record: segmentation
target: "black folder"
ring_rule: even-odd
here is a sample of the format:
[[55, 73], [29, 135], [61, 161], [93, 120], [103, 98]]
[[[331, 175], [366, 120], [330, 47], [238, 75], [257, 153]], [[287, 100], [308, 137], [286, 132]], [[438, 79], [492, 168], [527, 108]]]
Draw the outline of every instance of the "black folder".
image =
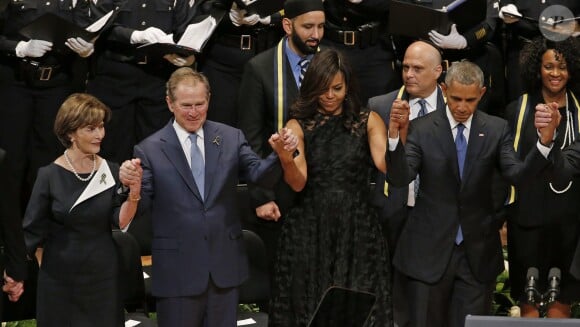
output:
[[333, 327], [338, 326], [363, 327], [366, 323], [371, 313], [376, 300], [375, 294], [369, 292], [340, 287], [336, 286], [332, 286], [327, 289], [319, 302], [314, 314], [307, 327]]
[[68, 49], [64, 43], [67, 39], [79, 37], [87, 41], [90, 41], [98, 36], [113, 23], [118, 11], [114, 10], [109, 17], [98, 30], [92, 32], [73, 23], [53, 13], [46, 13], [19, 30], [20, 34], [31, 39], [43, 40], [48, 41], [53, 43], [53, 49], [58, 50], [63, 50]]
[[[138, 46], [137, 51], [149, 59], [158, 60], [169, 54], [176, 54], [180, 56], [185, 57], [201, 53], [213, 33], [225, 15], [226, 11], [214, 8], [211, 13], [211, 17], [215, 18], [215, 26], [210, 30], [206, 31], [203, 33], [196, 33], [196, 37], [203, 38], [197, 41], [201, 44], [198, 49], [181, 44], [171, 43], [149, 43]], [[203, 15], [196, 18], [190, 25], [200, 23], [206, 19], [209, 15]]]
[[189, 47], [176, 44], [168, 43], [148, 43], [137, 47], [137, 51], [141, 53], [149, 58], [154, 58], [158, 60], [164, 56], [170, 54], [176, 54], [183, 57], [187, 57], [199, 53], [194, 49]]
[[435, 9], [417, 4], [402, 1], [392, 0], [389, 11], [389, 31], [394, 35], [399, 35], [421, 39], [428, 39], [428, 34], [432, 29], [446, 36], [449, 32], [452, 24], [457, 24], [457, 28], [460, 33], [466, 31], [480, 23], [486, 19], [487, 7], [486, 0], [457, 0], [448, 6], [448, 10], [439, 9]]
[[266, 17], [271, 15], [283, 9], [284, 4], [284, 0], [251, 0], [244, 3], [240, 1], [236, 1], [239, 7], [244, 9], [250, 14], [257, 14], [261, 17]]

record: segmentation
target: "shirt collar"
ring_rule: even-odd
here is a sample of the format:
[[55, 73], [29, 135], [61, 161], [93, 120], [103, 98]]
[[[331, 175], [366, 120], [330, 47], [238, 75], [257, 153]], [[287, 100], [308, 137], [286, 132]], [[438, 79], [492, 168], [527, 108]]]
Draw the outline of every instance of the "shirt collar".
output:
[[[187, 131], [180, 125], [174, 120], [173, 123], [173, 127], [177, 135], [180, 144], [187, 144], [185, 143], [189, 138], [189, 136], [191, 133]], [[204, 134], [203, 127], [194, 132], [198, 135], [199, 139], [203, 140], [204, 138]]]
[[[450, 125], [452, 130], [456, 128], [459, 123], [460, 122], [455, 121], [455, 120], [452, 115], [448, 106], [447, 104], [446, 109], [446, 114]], [[468, 131], [471, 127], [473, 117], [473, 113], [463, 124]]]
[[[289, 45], [290, 40], [287, 36], [284, 44], [288, 60], [292, 68], [298, 66], [299, 61], [303, 58], [297, 54]], [[306, 55], [307, 58], [312, 59], [313, 55], [314, 54], [312, 54]]]
[[[438, 87], [436, 87], [434, 91], [427, 97], [422, 99], [426, 101], [428, 113], [434, 111], [437, 107], [437, 103]], [[409, 104], [411, 108], [413, 108], [421, 98], [420, 97], [416, 97], [409, 100]]]

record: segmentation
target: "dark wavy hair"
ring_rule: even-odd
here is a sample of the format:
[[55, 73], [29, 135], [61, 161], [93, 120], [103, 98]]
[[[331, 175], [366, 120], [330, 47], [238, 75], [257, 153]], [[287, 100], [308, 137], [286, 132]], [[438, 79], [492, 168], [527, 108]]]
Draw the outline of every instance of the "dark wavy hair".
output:
[[358, 121], [361, 109], [361, 103], [358, 94], [357, 85], [352, 72], [352, 68], [343, 54], [337, 50], [333, 49], [325, 49], [315, 54], [307, 70], [302, 83], [299, 96], [290, 109], [290, 118], [303, 119], [312, 118], [318, 111], [319, 104], [318, 103], [320, 96], [327, 91], [333, 79], [337, 73], [341, 72], [344, 76], [347, 90], [343, 105], [342, 113], [347, 127], [351, 127], [353, 122]]
[[580, 83], [579, 79], [580, 59], [580, 41], [573, 37], [570, 37], [562, 41], [552, 41], [540, 36], [525, 45], [520, 54], [520, 58], [521, 76], [525, 91], [529, 93], [536, 92], [542, 88], [541, 72], [542, 59], [543, 55], [549, 50], [553, 50], [557, 53], [563, 56], [566, 61], [569, 78], [566, 87], [576, 92], [579, 90]]

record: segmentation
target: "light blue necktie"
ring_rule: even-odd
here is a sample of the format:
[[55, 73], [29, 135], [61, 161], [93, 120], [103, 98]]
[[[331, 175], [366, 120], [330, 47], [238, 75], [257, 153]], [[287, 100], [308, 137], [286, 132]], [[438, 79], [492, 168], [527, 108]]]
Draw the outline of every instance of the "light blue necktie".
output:
[[[462, 178], [463, 174], [464, 163], [467, 149], [467, 142], [463, 132], [466, 126], [461, 123], [457, 124], [457, 134], [455, 140], [456, 149], [457, 153], [458, 163], [460, 178]], [[457, 245], [461, 244], [463, 240], [463, 236], [461, 226], [459, 226], [455, 241]]]
[[298, 87], [300, 87], [306, 72], [309, 65], [310, 61], [307, 57], [303, 57], [299, 62], [300, 70], [298, 83]]
[[199, 191], [203, 200], [204, 196], [204, 162], [202, 154], [200, 149], [197, 145], [197, 139], [198, 135], [195, 133], [188, 135], [191, 142], [191, 171]]
[[[420, 109], [417, 115], [417, 118], [421, 117], [427, 114], [428, 113], [426, 105], [426, 100], [422, 99], [421, 99], [416, 103], [419, 103], [420, 107]], [[420, 179], [419, 175], [417, 175], [415, 180], [414, 181], [414, 186], [415, 198], [417, 198], [419, 190], [419, 179]]]

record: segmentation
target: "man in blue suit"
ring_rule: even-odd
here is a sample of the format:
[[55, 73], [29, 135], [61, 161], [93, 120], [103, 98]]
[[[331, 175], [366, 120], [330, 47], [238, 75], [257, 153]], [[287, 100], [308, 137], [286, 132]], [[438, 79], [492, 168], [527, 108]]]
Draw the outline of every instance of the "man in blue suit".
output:
[[[174, 117], [166, 126], [135, 146], [135, 157], [140, 158], [143, 169], [142, 201], [140, 209], [151, 210], [153, 232], [152, 249], [153, 270], [152, 292], [157, 298], [157, 310], [159, 327], [235, 326], [238, 297], [238, 287], [248, 275], [248, 264], [242, 240], [241, 220], [236, 201], [236, 186], [240, 178], [267, 186], [275, 184], [276, 168], [280, 164], [275, 154], [263, 160], [252, 151], [241, 131], [223, 124], [206, 120], [210, 94], [209, 82], [205, 76], [188, 68], [180, 68], [173, 73], [167, 83], [166, 102]], [[293, 134], [284, 130], [277, 142], [284, 142], [288, 151], [294, 151], [297, 141]]]

